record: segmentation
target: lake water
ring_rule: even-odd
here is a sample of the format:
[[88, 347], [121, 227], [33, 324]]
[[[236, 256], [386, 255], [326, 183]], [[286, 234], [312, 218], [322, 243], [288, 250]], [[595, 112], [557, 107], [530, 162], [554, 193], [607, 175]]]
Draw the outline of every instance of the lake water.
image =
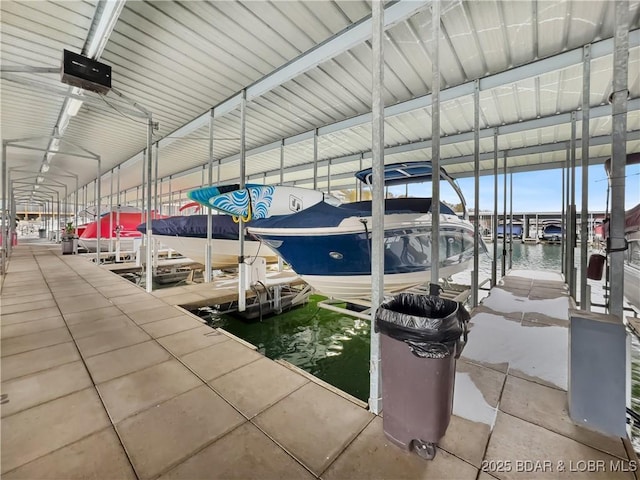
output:
[[[261, 353], [272, 359], [283, 359], [311, 373], [317, 377], [362, 400], [367, 402], [369, 390], [369, 361], [370, 327], [368, 322], [318, 308], [316, 303], [325, 297], [312, 296], [308, 304], [277, 316], [267, 317], [261, 322], [248, 323], [228, 315], [221, 316], [204, 311], [199, 314], [208, 319], [213, 326], [220, 327], [256, 346]], [[513, 242], [513, 269], [560, 271], [561, 249], [559, 245], [529, 244]], [[640, 413], [640, 342], [633, 336], [632, 401], [634, 409]], [[490, 277], [491, 261], [489, 256], [482, 254], [480, 258], [480, 281]], [[589, 281], [592, 289], [592, 302], [602, 304], [602, 285], [598, 282]], [[468, 271], [455, 275], [453, 280], [458, 283], [469, 284], [471, 275]], [[634, 440], [636, 450], [640, 450], [640, 442], [637, 436]], [[499, 243], [498, 248], [500, 257], [502, 249]], [[498, 276], [500, 276], [500, 263], [498, 263]], [[492, 244], [487, 246], [492, 252]]]

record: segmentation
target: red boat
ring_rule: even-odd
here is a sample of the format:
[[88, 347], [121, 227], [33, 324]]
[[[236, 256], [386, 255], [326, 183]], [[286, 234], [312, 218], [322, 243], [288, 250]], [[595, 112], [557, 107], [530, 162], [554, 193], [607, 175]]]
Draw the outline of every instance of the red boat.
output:
[[[140, 224], [146, 222], [146, 213], [140, 212], [121, 212], [113, 211], [102, 216], [100, 220], [101, 237], [100, 246], [100, 251], [108, 251], [115, 248], [115, 241], [120, 239], [120, 251], [133, 251], [133, 240], [143, 236], [136, 228]], [[95, 252], [97, 243], [97, 228], [98, 222], [93, 222], [84, 226], [84, 230], [79, 236], [79, 244], [90, 252]], [[155, 212], [152, 212], [152, 219], [167, 218]]]

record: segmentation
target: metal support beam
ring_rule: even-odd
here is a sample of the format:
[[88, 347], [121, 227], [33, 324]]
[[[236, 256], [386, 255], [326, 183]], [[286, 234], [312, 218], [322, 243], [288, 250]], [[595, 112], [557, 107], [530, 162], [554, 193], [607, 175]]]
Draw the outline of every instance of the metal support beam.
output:
[[509, 233], [510, 233], [509, 238], [509, 270], [511, 270], [513, 265], [513, 204], [513, 172], [510, 172], [509, 177], [509, 187], [510, 217], [509, 224], [510, 222]]
[[613, 69], [613, 88], [612, 151], [612, 156], [610, 177], [611, 195], [610, 246], [609, 260], [610, 295], [609, 312], [619, 318], [623, 317], [624, 258], [626, 254], [624, 234], [625, 222], [625, 178], [627, 131], [628, 64], [629, 60], [629, 8], [627, 0], [615, 0], [615, 23]]
[[159, 165], [159, 142], [156, 142], [155, 146], [155, 150], [154, 179], [154, 206], [153, 210], [158, 214], [158, 183], [159, 175], [158, 177]]
[[101, 239], [101, 223], [100, 219], [101, 205], [101, 160], [99, 156], [97, 159], [96, 187], [94, 191], [95, 201], [97, 220], [97, 228], [96, 232], [97, 236], [96, 257], [96, 265], [100, 265], [100, 255], [101, 247], [100, 249]]
[[[212, 223], [213, 217], [211, 208], [207, 208], [207, 242], [205, 248], [205, 263], [204, 282], [212, 282]], [[214, 118], [213, 111], [211, 109], [209, 119], [209, 151], [208, 174], [208, 186], [213, 185], [213, 152]]]
[[[117, 181], [117, 202], [116, 219], [116, 223], [120, 226], [120, 213], [121, 209], [120, 188], [120, 173], [121, 167], [119, 164], [118, 168]], [[120, 262], [120, 229], [118, 228], [116, 232], [115, 254], [115, 258], [116, 262]], [[126, 199], [126, 193], [125, 195], [125, 201]]]
[[479, 89], [479, 81], [476, 79], [474, 93], [474, 233], [475, 239], [473, 251], [473, 268], [471, 285], [472, 289], [471, 308], [476, 307], [479, 303], [478, 295], [479, 275], [479, 244], [481, 237], [480, 227], [479, 182], [479, 178], [480, 162], [479, 157], [480, 153], [479, 136], [479, 120], [480, 112]]
[[572, 114], [571, 129], [570, 152], [569, 190], [569, 207], [568, 236], [568, 248], [567, 252], [568, 264], [567, 272], [569, 277], [569, 293], [575, 300], [576, 296], [575, 256], [576, 238], [576, 208], [575, 201], [576, 193], [575, 189], [576, 185], [576, 118], [575, 113]]
[[497, 128], [494, 128], [493, 145], [494, 143], [493, 159], [494, 195], [494, 205], [493, 212], [492, 233], [493, 249], [492, 272], [492, 286], [497, 285], [497, 269], [498, 255], [497, 236], [498, 214], [498, 161], [499, 163], [498, 154], [498, 132]]
[[317, 191], [318, 162], [318, 129], [315, 129], [313, 139], [313, 189]]
[[280, 147], [280, 178], [279, 183], [281, 186], [284, 182], [284, 138], [281, 142]]
[[2, 276], [6, 275], [8, 246], [9, 226], [9, 212], [7, 206], [8, 198], [8, 194], [7, 190], [8, 186], [7, 169], [7, 141], [2, 141], [2, 208], [0, 211], [2, 227], [2, 244], [1, 265], [0, 265]]
[[[562, 169], [562, 176], [561, 199], [561, 224], [563, 229], [563, 233], [561, 236], [561, 273], [566, 276], [566, 259], [565, 261], [566, 253], [566, 222], [565, 207], [566, 203], [565, 196], [566, 183], [565, 174], [566, 166], [563, 165], [561, 171]], [[538, 230], [538, 222], [536, 218], [536, 224]]]
[[503, 210], [502, 223], [503, 227], [502, 248], [501, 271], [501, 277], [504, 277], [506, 273], [506, 257], [507, 253], [506, 246], [507, 238], [506, 240], [507, 230], [507, 217], [506, 213], [507, 211], [507, 154], [505, 151], [503, 162]]
[[432, 129], [432, 139], [431, 158], [433, 175], [432, 176], [432, 194], [431, 213], [432, 217], [431, 238], [431, 262], [430, 295], [439, 295], [439, 271], [440, 253], [438, 237], [440, 222], [440, 101], [440, 75], [439, 52], [440, 26], [440, 0], [434, 0], [431, 5], [432, 13], [432, 50], [431, 54], [432, 68], [432, 78], [431, 93], [432, 103], [431, 107]]
[[582, 125], [581, 172], [582, 176], [581, 223], [580, 266], [581, 273], [580, 278], [580, 309], [587, 310], [590, 303], [588, 297], [586, 269], [587, 265], [588, 243], [588, 194], [589, 162], [589, 139], [590, 133], [589, 124], [590, 102], [590, 45], [583, 46], [583, 73], [582, 96]]
[[[384, 198], [384, 109], [383, 96], [384, 74], [383, 25], [384, 19], [382, 0], [372, 0], [373, 16], [372, 63], [372, 149], [373, 158], [372, 165], [372, 219], [373, 225], [368, 226], [364, 224], [365, 231], [369, 230], [371, 234], [371, 264], [372, 298], [371, 311], [375, 312], [383, 301], [384, 293], [384, 220], [385, 203]], [[371, 331], [370, 366], [370, 384], [369, 407], [372, 412], [377, 415], [382, 411], [381, 376], [380, 359], [380, 338], [373, 325]]]
[[147, 122], [146, 164], [146, 213], [146, 248], [145, 252], [146, 260], [146, 265], [145, 269], [146, 275], [145, 286], [148, 293], [153, 292], [153, 286], [152, 282], [153, 276], [153, 242], [151, 202], [152, 188], [153, 151], [152, 140], [153, 142], [153, 124], [152, 117], [149, 115]]
[[113, 217], [112, 213], [114, 205], [113, 206], [114, 184], [114, 173], [112, 168], [110, 176], [110, 184], [109, 207], [109, 252], [113, 252], [113, 242], [114, 240], [112, 236], [113, 228]]
[[[238, 311], [243, 312], [246, 308], [246, 296], [245, 283], [247, 274], [245, 260], [244, 256], [245, 250], [244, 238], [245, 234], [245, 227], [242, 215], [239, 218], [239, 275], [238, 286], [239, 290]], [[243, 90], [240, 105], [240, 189], [245, 189], [246, 167], [246, 90]]]

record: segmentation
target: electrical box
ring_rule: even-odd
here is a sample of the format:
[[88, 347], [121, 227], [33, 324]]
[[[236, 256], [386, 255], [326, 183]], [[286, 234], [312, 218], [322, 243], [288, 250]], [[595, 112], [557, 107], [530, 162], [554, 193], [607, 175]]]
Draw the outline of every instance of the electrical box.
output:
[[251, 259], [251, 263], [244, 263], [240, 264], [240, 268], [243, 269], [243, 282], [242, 286], [244, 290], [250, 290], [252, 286], [258, 283], [266, 284], [266, 261], [264, 257], [256, 257]]
[[74, 53], [65, 49], [63, 55], [62, 72], [61, 81], [66, 84], [76, 87], [102, 94], [108, 93], [111, 88], [111, 66], [99, 62], [79, 54]]

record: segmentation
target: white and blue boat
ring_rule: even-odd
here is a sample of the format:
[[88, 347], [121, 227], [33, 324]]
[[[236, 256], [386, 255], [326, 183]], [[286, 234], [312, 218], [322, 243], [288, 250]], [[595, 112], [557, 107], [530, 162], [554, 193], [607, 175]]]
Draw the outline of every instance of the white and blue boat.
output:
[[560, 243], [564, 235], [564, 230], [561, 220], [548, 220], [543, 222], [541, 231], [540, 232], [539, 239], [548, 243]]
[[[310, 203], [297, 211], [273, 215], [251, 203], [265, 202], [265, 195], [253, 190], [251, 185], [243, 196], [249, 209], [262, 212], [258, 218], [253, 217], [247, 230], [278, 253], [298, 275], [317, 291], [329, 297], [348, 299], [369, 297], [371, 290], [371, 230], [381, 226], [373, 225], [370, 201], [333, 205], [324, 200]], [[395, 198], [386, 200], [384, 222], [385, 241], [384, 252], [384, 276], [385, 292], [390, 294], [410, 287], [428, 282], [431, 265], [432, 218], [430, 198]], [[439, 273], [444, 278], [466, 269], [473, 258], [474, 228], [468, 219], [463, 195], [451, 177], [441, 168], [440, 178], [448, 182], [459, 196], [464, 211], [461, 219], [447, 204], [441, 203], [439, 210], [440, 227], [435, 236], [440, 243]], [[432, 181], [432, 167], [430, 162], [413, 162], [385, 166], [385, 185], [393, 185]], [[227, 206], [230, 194], [227, 190], [224, 202], [219, 198], [202, 196], [190, 191], [189, 197], [225, 212], [248, 217], [249, 211]], [[371, 168], [357, 173], [356, 177], [367, 184], [371, 184]], [[282, 187], [270, 187], [276, 190]]]
[[510, 222], [506, 224], [506, 229], [504, 223], [499, 223], [497, 226], [497, 237], [502, 239], [505, 235], [506, 230], [506, 235], [515, 238], [522, 238], [523, 234], [523, 227], [521, 222], [514, 221], [513, 223]]
[[[165, 246], [170, 248], [198, 263], [205, 264], [205, 255], [207, 243], [207, 215], [188, 215], [186, 216], [174, 216], [161, 219], [152, 219], [152, 226], [153, 237]], [[212, 215], [212, 258], [212, 268], [217, 269], [234, 267], [238, 265], [239, 245], [239, 231], [238, 224], [228, 215], [217, 215]], [[247, 233], [245, 236], [244, 253], [247, 258], [264, 257], [267, 263], [277, 262], [277, 254], [261, 241]], [[137, 230], [143, 234], [146, 234], [146, 222], [137, 226]]]

